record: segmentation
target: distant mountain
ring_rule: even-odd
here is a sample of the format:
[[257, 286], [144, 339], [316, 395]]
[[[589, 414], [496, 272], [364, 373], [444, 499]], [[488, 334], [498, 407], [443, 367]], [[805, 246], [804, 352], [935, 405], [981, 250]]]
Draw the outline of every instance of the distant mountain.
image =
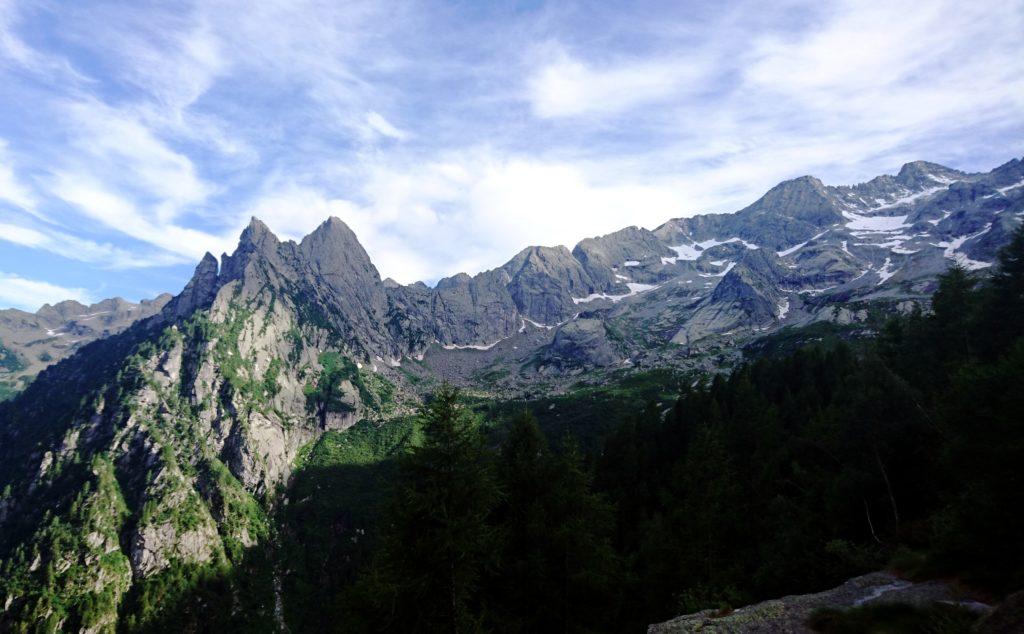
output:
[[[986, 174], [969, 174], [920, 161], [852, 188], [826, 186], [812, 176], [786, 181], [737, 213], [672, 219], [653, 231], [632, 227], [566, 247], [529, 247], [495, 270], [445, 278], [433, 288], [384, 281], [354, 234], [341, 220], [330, 218], [300, 242], [281, 241], [257, 218], [243, 231], [234, 254], [204, 257], [182, 293], [134, 307], [116, 299], [90, 307], [65, 302], [33, 314], [4, 310], [0, 323], [7, 372], [27, 374], [51, 362], [21, 394], [0, 406], [0, 599], [4, 604], [0, 629], [38, 621], [89, 632], [146, 619], [171, 589], [243, 563], [273, 542], [273, 508], [307, 446], [328, 430], [344, 430], [360, 420], [383, 422], [410, 411], [424, 394], [445, 379], [494, 397], [555, 392], [643, 367], [717, 371], [741, 356], [741, 347], [785, 328], [827, 321], [854, 328], [870, 314], [899, 311], [926, 300], [939, 273], [955, 262], [983, 273], [1024, 215], [1024, 163], [1016, 159]], [[273, 588], [243, 592], [235, 586], [231, 600], [271, 619]], [[25, 369], [6, 361], [24, 358]]]
[[35, 313], [12, 309], [0, 310], [0, 398], [5, 398], [21, 389], [41, 370], [73, 353], [82, 346], [96, 339], [120, 332], [136, 321], [157, 314], [171, 298], [171, 294], [163, 294], [153, 299], [134, 303], [118, 298], [107, 299], [88, 306], [72, 300], [64, 301], [53, 306], [46, 304]]

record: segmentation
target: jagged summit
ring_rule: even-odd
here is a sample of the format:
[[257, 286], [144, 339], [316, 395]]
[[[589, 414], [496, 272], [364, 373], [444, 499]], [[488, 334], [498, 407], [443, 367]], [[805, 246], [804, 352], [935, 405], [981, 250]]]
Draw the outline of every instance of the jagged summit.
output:
[[318, 271], [324, 274], [348, 277], [352, 275], [367, 283], [380, 283], [379, 273], [355, 234], [343, 221], [336, 217], [330, 217], [322, 223], [312, 232], [301, 240], [298, 249]]
[[262, 220], [254, 216], [252, 216], [249, 223], [240, 235], [238, 249], [242, 249], [249, 246], [255, 247], [259, 247], [266, 243], [275, 243], [279, 242], [277, 237]]

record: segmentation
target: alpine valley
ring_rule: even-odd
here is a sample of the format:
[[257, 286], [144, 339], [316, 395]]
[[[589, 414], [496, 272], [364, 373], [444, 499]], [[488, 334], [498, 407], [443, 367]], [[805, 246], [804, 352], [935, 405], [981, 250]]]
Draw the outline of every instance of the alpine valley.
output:
[[[675, 218], [652, 230], [632, 226], [567, 247], [528, 246], [498, 269], [405, 286], [382, 278], [352, 231], [338, 218], [329, 218], [300, 242], [282, 241], [254, 217], [231, 255], [205, 255], [182, 292], [133, 305], [116, 298], [89, 307], [67, 302], [32, 313], [0, 311], [0, 529], [0, 629], [7, 631], [637, 631], [666, 620], [657, 632], [705, 628], [740, 605], [835, 587], [846, 603], [814, 603], [815, 608], [848, 609], [897, 588], [920, 599], [915, 618], [977, 619], [960, 589], [909, 591], [931, 578], [959, 578], [984, 616], [1007, 594], [1024, 586], [1012, 544], [992, 563], [965, 546], [948, 546], [949, 529], [967, 541], [988, 542], [990, 522], [972, 534], [955, 474], [980, 461], [994, 467], [1020, 454], [1020, 431], [1008, 432], [997, 459], [981, 451], [950, 468], [946, 440], [964, 432], [951, 423], [966, 383], [998, 375], [1003, 347], [1021, 314], [991, 313], [1024, 218], [1024, 162], [1016, 158], [986, 173], [968, 173], [922, 161], [854, 186], [830, 186], [809, 175], [781, 183], [739, 212]], [[474, 465], [464, 522], [430, 543], [432, 514], [415, 516], [417, 483], [432, 482], [426, 460], [460, 444], [438, 441], [445, 417], [469, 421], [456, 437], [478, 432], [481, 445], [448, 465]], [[468, 572], [412, 586], [417, 564], [468, 539], [449, 563]], [[722, 624], [722, 631], [769, 631], [786, 603], [743, 625]], [[956, 343], [969, 330], [963, 355], [911, 362], [921, 351]], [[884, 568], [901, 571], [843, 595], [841, 583]], [[927, 340], [948, 315], [975, 320]], [[984, 434], [1001, 439], [997, 398], [986, 413], [999, 423]], [[1019, 544], [1008, 516], [998, 542]], [[994, 515], [1008, 498], [979, 496]], [[448, 611], [422, 613], [439, 592]]]

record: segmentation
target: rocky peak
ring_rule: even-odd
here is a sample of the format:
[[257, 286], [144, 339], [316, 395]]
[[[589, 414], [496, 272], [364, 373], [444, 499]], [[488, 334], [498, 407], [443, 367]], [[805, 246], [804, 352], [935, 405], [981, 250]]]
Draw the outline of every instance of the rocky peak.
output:
[[818, 179], [812, 176], [803, 176], [798, 178], [782, 182], [771, 189], [755, 203], [740, 211], [737, 215], [757, 216], [772, 215], [804, 221], [820, 226], [829, 225], [842, 219], [840, 211], [826, 186]]
[[44, 304], [35, 314], [44, 319], [59, 321], [63, 321], [88, 312], [89, 308], [77, 301], [73, 300], [65, 300], [54, 305]]
[[996, 168], [988, 175], [988, 179], [993, 186], [998, 187], [1003, 187], [1016, 185], [1024, 180], [1024, 160], [1015, 158]]
[[247, 247], [251, 247], [255, 250], [268, 243], [275, 244], [279, 241], [266, 224], [257, 218], [252, 216], [249, 223], [240, 235], [239, 242], [239, 248], [243, 249]]
[[473, 280], [467, 273], [461, 272], [451, 276], [440, 279], [435, 286], [436, 290], [444, 290], [467, 285]]
[[197, 266], [192, 277], [178, 297], [173, 300], [168, 304], [167, 309], [174, 316], [179, 318], [187, 316], [199, 308], [208, 306], [213, 300], [219, 287], [218, 282], [218, 260], [208, 251]]
[[947, 183], [959, 179], [965, 175], [964, 173], [938, 164], [918, 160], [903, 165], [894, 180], [901, 185], [913, 189], [917, 189], [929, 186], [933, 186], [937, 183]]
[[221, 277], [224, 282], [244, 278], [246, 266], [254, 259], [255, 254], [259, 254], [264, 259], [273, 258], [280, 243], [278, 239], [262, 221], [253, 217], [241, 234], [235, 252], [230, 256], [226, 254], [222, 255]]
[[299, 246], [299, 250], [314, 270], [323, 275], [379, 285], [381, 281], [377, 270], [352, 230], [340, 218], [330, 217], [302, 240]]

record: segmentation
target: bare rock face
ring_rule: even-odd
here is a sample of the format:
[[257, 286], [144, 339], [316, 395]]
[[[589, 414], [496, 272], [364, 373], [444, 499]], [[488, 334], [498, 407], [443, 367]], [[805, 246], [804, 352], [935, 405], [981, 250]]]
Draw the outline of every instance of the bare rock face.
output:
[[217, 292], [218, 262], [212, 254], [206, 253], [196, 268], [192, 278], [178, 297], [173, 300], [171, 309], [176, 317], [181, 318], [188, 316], [197, 309], [208, 307], [212, 302]]
[[982, 618], [975, 626], [975, 631], [981, 634], [1012, 634], [1024, 631], [1024, 591], [1019, 591], [1009, 596], [990, 613]]
[[208, 563], [217, 556], [220, 545], [220, 540], [213, 520], [202, 523], [198, 526], [180, 533], [178, 527], [172, 521], [144, 527], [132, 537], [131, 560], [133, 569], [138, 576], [145, 577], [167, 568], [173, 558], [184, 563]]
[[843, 609], [872, 604], [907, 604], [924, 608], [938, 602], [961, 603], [966, 607], [985, 612], [989, 606], [964, 600], [949, 583], [938, 581], [919, 583], [903, 580], [888, 572], [877, 572], [854, 578], [835, 588], [821, 593], [789, 596], [727, 611], [707, 610], [690, 615], [681, 616], [666, 622], [649, 626], [648, 634], [669, 634], [691, 632], [728, 633], [732, 634], [782, 632], [794, 634], [811, 634], [814, 630], [807, 625], [808, 619], [815, 610], [826, 608]]
[[746, 251], [736, 265], [726, 272], [713, 291], [694, 313], [689, 317], [672, 339], [673, 343], [686, 344], [699, 340], [711, 333], [726, 332], [742, 328], [751, 329], [761, 327], [778, 319], [785, 306], [782, 293], [778, 290], [787, 273], [780, 267], [778, 257], [773, 253], [759, 249]]
[[501, 269], [508, 274], [507, 289], [519, 312], [526, 317], [539, 323], [550, 324], [562, 322], [576, 312], [572, 298], [586, 296], [598, 289], [598, 285], [581, 263], [564, 247], [531, 247], [521, 252]]
[[662, 257], [670, 257], [677, 255], [656, 234], [646, 229], [635, 227], [629, 227], [608, 235], [582, 240], [573, 250], [574, 257], [580, 261], [592, 279], [592, 292], [609, 291], [622, 287], [622, 280], [616, 277], [616, 270], [624, 267], [641, 269], [651, 265], [659, 265]]
[[552, 342], [545, 352], [543, 361], [544, 365], [551, 366], [559, 370], [586, 367], [602, 367], [611, 366], [621, 363], [621, 355], [617, 354], [609, 338], [603, 320], [591, 318], [582, 318], [571, 321], [558, 329]]

